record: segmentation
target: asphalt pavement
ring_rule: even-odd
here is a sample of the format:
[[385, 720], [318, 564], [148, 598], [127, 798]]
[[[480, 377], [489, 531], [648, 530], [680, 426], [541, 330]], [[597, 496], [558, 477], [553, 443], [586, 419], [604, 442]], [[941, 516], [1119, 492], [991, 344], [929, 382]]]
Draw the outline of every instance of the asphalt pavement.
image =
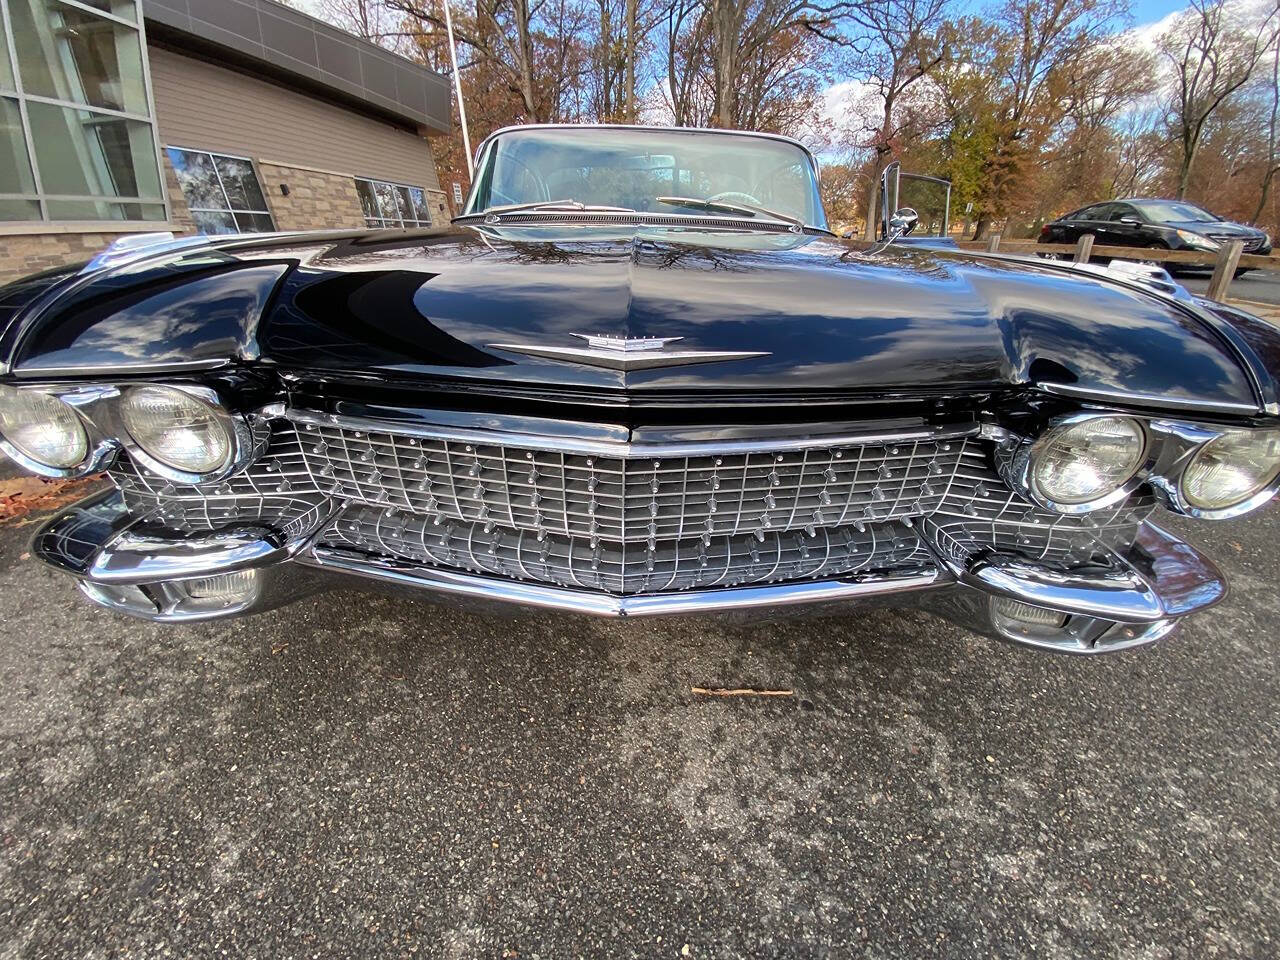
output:
[[[1255, 270], [1233, 279], [1228, 292], [1228, 297], [1260, 303], [1280, 304], [1280, 271], [1265, 271]], [[1176, 279], [1194, 293], [1206, 293], [1210, 274], [1205, 272], [1194, 274], [1181, 274]]]
[[[1233, 579], [1232, 597], [1155, 648], [1091, 660], [1039, 654], [985, 640], [918, 612], [851, 608], [843, 617], [733, 625], [703, 618], [620, 623], [532, 613], [480, 617], [428, 602], [342, 590], [254, 618], [172, 628], [133, 621], [86, 605], [66, 579], [24, 556], [34, 516], [0, 529], [0, 957], [708, 957], [773, 956], [1144, 958], [1276, 957], [1280, 935], [1280, 607], [1276, 586], [1280, 511], [1191, 530]], [[691, 686], [792, 689], [786, 698], [705, 698]]]

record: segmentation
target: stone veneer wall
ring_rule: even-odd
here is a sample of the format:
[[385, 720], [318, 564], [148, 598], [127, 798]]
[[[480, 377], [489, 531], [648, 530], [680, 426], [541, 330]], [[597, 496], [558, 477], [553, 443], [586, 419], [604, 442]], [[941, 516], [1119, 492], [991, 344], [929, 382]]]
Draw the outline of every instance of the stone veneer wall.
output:
[[[364, 226], [364, 218], [353, 177], [322, 171], [259, 160], [256, 166], [277, 230], [343, 229]], [[283, 183], [289, 185], [289, 196], [283, 195], [280, 188]]]

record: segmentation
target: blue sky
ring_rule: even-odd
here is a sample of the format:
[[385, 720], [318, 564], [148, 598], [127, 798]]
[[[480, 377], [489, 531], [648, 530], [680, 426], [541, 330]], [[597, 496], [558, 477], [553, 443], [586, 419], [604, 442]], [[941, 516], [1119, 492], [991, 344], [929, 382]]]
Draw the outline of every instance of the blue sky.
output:
[[1135, 24], [1149, 23], [1160, 19], [1172, 12], [1187, 6], [1187, 0], [1132, 0], [1132, 16]]

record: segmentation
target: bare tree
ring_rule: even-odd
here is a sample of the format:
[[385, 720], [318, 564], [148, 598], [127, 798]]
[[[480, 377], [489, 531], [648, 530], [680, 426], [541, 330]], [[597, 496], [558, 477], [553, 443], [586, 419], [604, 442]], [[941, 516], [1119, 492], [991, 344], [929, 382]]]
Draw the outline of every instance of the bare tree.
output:
[[665, 20], [665, 48], [669, 97], [677, 123], [702, 122], [726, 128], [748, 126], [754, 117], [776, 115], [781, 99], [771, 95], [770, 81], [784, 81], [793, 93], [797, 78], [807, 71], [812, 77], [821, 70], [809, 40], [829, 48], [850, 42], [844, 29], [852, 12], [871, 0], [671, 0]]
[[1168, 121], [1180, 150], [1177, 197], [1184, 198], [1206, 124], [1228, 99], [1247, 84], [1276, 36], [1279, 6], [1270, 10], [1262, 24], [1256, 29], [1233, 23], [1222, 0], [1191, 0], [1190, 10], [1159, 42], [1160, 52], [1172, 67], [1174, 78], [1168, 105]]
[[866, 204], [865, 239], [874, 240], [880, 177], [894, 152], [896, 142], [907, 132], [910, 125], [899, 108], [912, 87], [930, 75], [943, 62], [944, 54], [939, 33], [945, 18], [947, 0], [881, 0], [853, 12], [853, 19], [865, 33], [867, 43], [855, 57], [865, 85], [873, 91], [879, 103], [879, 120], [861, 139], [872, 152], [872, 166]]
[[1266, 207], [1275, 177], [1280, 171], [1280, 158], [1277, 153], [1278, 145], [1278, 122], [1280, 118], [1280, 39], [1273, 44], [1273, 52], [1271, 78], [1271, 106], [1269, 114], [1267, 152], [1258, 203], [1251, 220], [1255, 224], [1260, 220]]

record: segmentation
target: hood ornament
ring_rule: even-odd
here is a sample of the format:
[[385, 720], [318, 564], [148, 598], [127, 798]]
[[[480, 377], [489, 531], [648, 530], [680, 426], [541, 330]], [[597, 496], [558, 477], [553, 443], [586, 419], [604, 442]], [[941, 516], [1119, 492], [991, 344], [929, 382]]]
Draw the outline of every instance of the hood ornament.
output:
[[516, 353], [624, 371], [638, 370], [767, 356], [769, 351], [715, 351], [668, 349], [668, 345], [681, 341], [684, 337], [625, 337], [606, 335], [574, 333], [570, 335], [585, 341], [585, 346], [560, 347], [537, 344], [517, 344], [495, 343], [488, 347]]

